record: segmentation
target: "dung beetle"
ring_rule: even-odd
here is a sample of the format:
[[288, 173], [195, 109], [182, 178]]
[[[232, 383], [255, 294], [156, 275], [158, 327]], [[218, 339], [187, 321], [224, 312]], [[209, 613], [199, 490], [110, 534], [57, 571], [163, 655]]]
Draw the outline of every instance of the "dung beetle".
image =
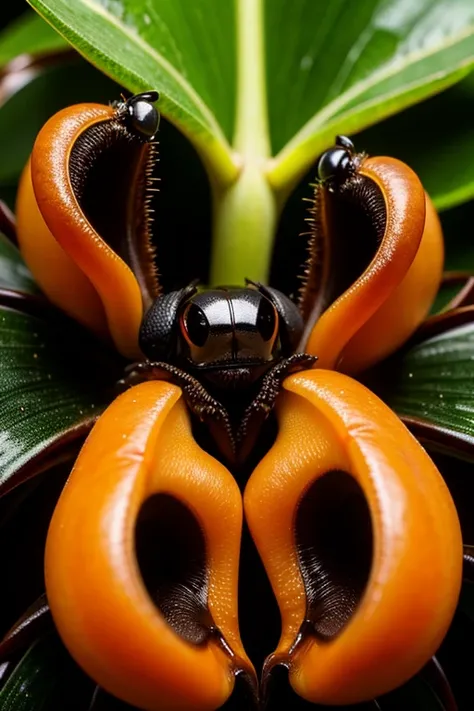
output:
[[315, 356], [295, 352], [303, 332], [303, 320], [297, 305], [278, 290], [247, 280], [247, 287], [224, 287], [200, 291], [195, 281], [183, 289], [158, 296], [145, 316], [140, 331], [139, 346], [149, 360], [133, 367], [132, 374], [139, 377], [168, 379], [182, 387], [191, 411], [206, 423], [223, 455], [232, 462], [243, 462], [252, 449], [262, 425], [272, 410], [283, 379], [289, 374], [311, 367], [316, 360]]

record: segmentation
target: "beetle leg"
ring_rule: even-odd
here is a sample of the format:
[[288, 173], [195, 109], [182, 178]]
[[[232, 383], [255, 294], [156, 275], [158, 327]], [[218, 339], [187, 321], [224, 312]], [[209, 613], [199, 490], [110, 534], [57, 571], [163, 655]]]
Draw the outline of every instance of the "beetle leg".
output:
[[254, 446], [262, 426], [274, 408], [276, 400], [281, 391], [283, 380], [289, 375], [312, 367], [318, 359], [314, 356], [298, 353], [277, 363], [263, 378], [257, 394], [245, 411], [236, 434], [238, 458], [241, 462], [245, 461]]
[[209, 429], [222, 454], [228, 462], [234, 462], [236, 457], [236, 441], [233, 428], [227, 411], [219, 401], [213, 397], [199, 381], [188, 373], [177, 367], [168, 363], [147, 361], [128, 366], [125, 378], [119, 382], [119, 388], [147, 380], [164, 380], [173, 383], [181, 388], [186, 402], [191, 411], [201, 423], [205, 424]]

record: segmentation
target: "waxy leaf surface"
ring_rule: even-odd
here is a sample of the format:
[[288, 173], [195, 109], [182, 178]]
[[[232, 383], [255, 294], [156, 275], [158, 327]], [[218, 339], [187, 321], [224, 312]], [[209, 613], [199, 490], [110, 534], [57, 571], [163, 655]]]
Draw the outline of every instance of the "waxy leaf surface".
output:
[[414, 420], [420, 424], [420, 429], [415, 428], [415, 433], [431, 446], [474, 460], [474, 324], [470, 323], [425, 340], [394, 359], [383, 377], [382, 396], [393, 409], [404, 419]]
[[184, 133], [204, 144], [218, 144], [224, 160], [231, 161], [227, 141], [232, 132], [235, 89], [235, 45], [234, 8], [232, 0], [197, 0], [193, 2], [150, 0], [146, 3], [130, 0], [77, 0], [72, 4], [67, 0], [31, 0], [33, 7], [85, 56], [107, 74], [132, 91], [156, 89], [161, 93], [160, 110], [173, 119]]
[[0, 308], [0, 421], [2, 425], [0, 435], [0, 491], [8, 489], [17, 482], [15, 475], [25, 479], [24, 472], [29, 464], [32, 474], [47, 460], [59, 458], [64, 451], [61, 445], [72, 444], [78, 436], [84, 435], [107, 401], [114, 396], [107, 393], [111, 375], [105, 364], [101, 369], [86, 358], [89, 336], [81, 332], [76, 334], [62, 320], [54, 325], [50, 320], [6, 308]]
[[356, 144], [372, 155], [388, 155], [396, 157], [410, 165], [419, 176], [438, 209], [444, 210], [474, 198], [474, 124], [472, 120], [472, 107], [474, 103], [474, 72], [467, 77], [446, 91], [379, 124], [355, 137]]
[[470, 0], [421, 0], [415, 3], [402, 0], [363, 0], [353, 3], [337, 0], [322, 3], [309, 0], [267, 0], [267, 68], [270, 121], [274, 153], [280, 151], [270, 175], [280, 185], [286, 172], [300, 176], [303, 166], [307, 168], [320, 152], [331, 144], [336, 133], [352, 133], [376, 122], [454, 83], [469, 71], [474, 61], [474, 6]]
[[49, 634], [35, 642], [18, 663], [0, 692], [0, 708], [4, 711], [49, 711], [53, 709], [68, 709], [68, 711], [76, 711], [87, 708], [87, 697], [90, 697], [90, 683], [83, 689], [83, 676], [71, 659], [55, 634]]
[[[255, 35], [265, 49], [266, 86], [260, 88], [268, 105], [269, 131], [274, 159], [269, 168], [269, 177], [276, 187], [283, 187], [301, 177], [322, 150], [332, 143], [335, 134], [355, 132], [447, 87], [468, 74], [474, 63], [474, 6], [470, 0], [422, 0], [414, 4], [401, 0], [362, 0], [356, 3], [334, 0], [322, 3], [311, 0], [235, 0], [195, 0], [192, 4], [185, 0], [136, 2], [129, 0], [76, 0], [73, 6], [66, 0], [28, 0], [36, 10], [93, 63], [131, 90], [156, 88], [162, 92], [161, 110], [199, 146], [213, 142], [215, 147], [207, 151], [212, 170], [221, 162], [232, 163], [228, 143], [232, 140], [234, 115], [239, 112], [238, 102], [246, 101], [245, 87], [253, 77], [239, 76], [241, 89], [237, 100], [236, 52], [259, 55]], [[249, 20], [248, 13], [239, 11], [244, 6], [254, 12], [253, 33], [238, 24]], [[244, 71], [254, 71], [255, 65], [249, 60]]]

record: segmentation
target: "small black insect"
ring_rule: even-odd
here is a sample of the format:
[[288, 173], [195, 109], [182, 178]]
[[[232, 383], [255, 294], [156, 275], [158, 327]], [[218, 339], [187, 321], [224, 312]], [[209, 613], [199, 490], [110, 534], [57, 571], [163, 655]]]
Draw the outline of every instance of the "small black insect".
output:
[[135, 95], [126, 100], [116, 102], [114, 105], [117, 111], [117, 117], [126, 119], [130, 129], [136, 135], [144, 140], [149, 141], [153, 140], [158, 130], [160, 121], [160, 115], [154, 104], [159, 98], [159, 93], [156, 91], [150, 91]]
[[140, 334], [140, 346], [149, 361], [135, 366], [134, 371], [138, 376], [171, 380], [182, 388], [191, 411], [208, 426], [224, 456], [234, 462], [244, 461], [254, 444], [261, 426], [272, 410], [283, 379], [291, 373], [311, 367], [316, 358], [295, 352], [303, 331], [303, 321], [298, 307], [280, 291], [249, 281], [245, 288], [229, 287], [199, 291], [194, 283], [183, 289], [157, 297], [144, 319]]
[[354, 160], [355, 148], [351, 140], [344, 136], [336, 136], [336, 145], [323, 153], [319, 160], [317, 170], [319, 180], [325, 183], [330, 191], [334, 191], [347, 180], [347, 178], [354, 174], [356, 170], [356, 166]]
[[[307, 303], [312, 301], [317, 261], [311, 249], [298, 306], [280, 291], [247, 280], [247, 287], [224, 287], [208, 290], [198, 290], [196, 281], [183, 289], [159, 296], [154, 302], [143, 320], [140, 333], [140, 348], [148, 360], [132, 366], [127, 382], [131, 383], [134, 379], [164, 379], [173, 382], [181, 387], [191, 412], [205, 425], [225, 458], [232, 463], [241, 464], [246, 460], [255, 445], [263, 424], [273, 409], [283, 381], [289, 374], [312, 367], [317, 358], [297, 351], [304, 332], [304, 321], [314, 317]], [[331, 193], [338, 192], [356, 172], [363, 154], [357, 154], [351, 139], [338, 135], [335, 146], [323, 153], [318, 162], [318, 178]], [[154, 101], [156, 96], [151, 93], [134, 97], [123, 105], [123, 110], [133, 115], [140, 103]]]

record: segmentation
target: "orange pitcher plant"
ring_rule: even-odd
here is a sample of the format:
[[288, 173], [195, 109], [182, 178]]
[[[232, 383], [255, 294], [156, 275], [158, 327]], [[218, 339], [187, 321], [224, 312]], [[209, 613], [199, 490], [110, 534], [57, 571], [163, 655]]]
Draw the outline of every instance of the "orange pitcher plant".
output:
[[[119, 351], [120, 373], [108, 407], [96, 418], [56, 505], [49, 528], [45, 554], [45, 597], [41, 603], [74, 660], [100, 688], [134, 707], [148, 711], [215, 711], [243, 693], [242, 709], [266, 707], [282, 669], [296, 695], [313, 704], [344, 705], [368, 701], [394, 690], [419, 672], [436, 653], [453, 619], [462, 583], [463, 545], [457, 512], [445, 482], [429, 456], [398, 416], [360, 380], [415, 335], [428, 315], [443, 278], [443, 236], [438, 216], [418, 177], [407, 165], [391, 157], [369, 157], [343, 135], [319, 158], [309, 215], [308, 250], [299, 292], [292, 298], [268, 284], [202, 286], [198, 279], [171, 292], [163, 291], [152, 235], [152, 205], [158, 125], [157, 92], [151, 91], [107, 105], [82, 104], [59, 111], [41, 130], [21, 180], [16, 208], [18, 241], [24, 259], [50, 303], [93, 333], [107, 351]], [[245, 525], [265, 571], [280, 618], [279, 640], [268, 640], [264, 662], [253, 657], [239, 628], [239, 580], [245, 560], [239, 562]], [[19, 624], [0, 645], [0, 654], [12, 646]], [[252, 624], [259, 625], [258, 595]], [[423, 328], [436, 328], [439, 319], [431, 318]]]

